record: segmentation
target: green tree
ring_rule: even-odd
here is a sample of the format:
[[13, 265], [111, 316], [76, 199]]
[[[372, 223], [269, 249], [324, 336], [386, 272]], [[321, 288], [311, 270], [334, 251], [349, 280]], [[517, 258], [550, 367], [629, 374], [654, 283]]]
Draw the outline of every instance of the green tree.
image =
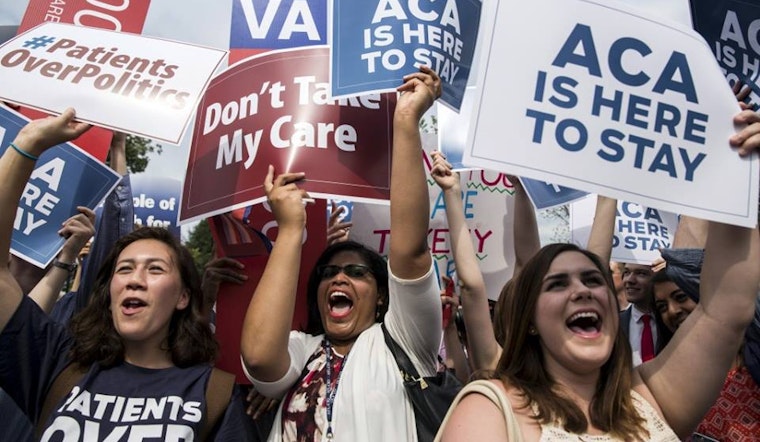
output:
[[195, 261], [196, 266], [201, 274], [202, 275], [206, 264], [213, 258], [213, 240], [207, 220], [201, 220], [190, 232], [185, 245], [190, 251]]
[[128, 169], [130, 173], [136, 173], [143, 172], [146, 168], [149, 162], [148, 154], [155, 152], [158, 154], [162, 154], [162, 146], [153, 142], [152, 140], [128, 134], [126, 140], [126, 153]]

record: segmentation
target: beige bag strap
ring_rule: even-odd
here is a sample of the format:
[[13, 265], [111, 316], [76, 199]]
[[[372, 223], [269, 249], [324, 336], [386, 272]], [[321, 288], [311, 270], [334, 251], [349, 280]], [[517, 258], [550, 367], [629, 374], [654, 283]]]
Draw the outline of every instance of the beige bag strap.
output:
[[442, 435], [442, 430], [447, 423], [454, 409], [463, 398], [469, 394], [480, 394], [488, 398], [503, 414], [507, 430], [508, 440], [511, 442], [523, 442], [522, 433], [510, 402], [502, 389], [492, 382], [485, 380], [477, 380], [466, 384], [456, 397], [443, 420], [434, 442], [439, 442]]

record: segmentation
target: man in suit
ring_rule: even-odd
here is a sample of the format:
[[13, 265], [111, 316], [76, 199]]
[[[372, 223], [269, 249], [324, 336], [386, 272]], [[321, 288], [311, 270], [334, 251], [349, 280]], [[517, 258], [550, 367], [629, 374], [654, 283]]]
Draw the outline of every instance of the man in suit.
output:
[[657, 328], [650, 294], [653, 272], [649, 266], [645, 265], [626, 263], [623, 272], [623, 282], [627, 301], [630, 303], [628, 307], [620, 312], [620, 328], [628, 338], [632, 349], [634, 367], [652, 358], [664, 345], [661, 341]]

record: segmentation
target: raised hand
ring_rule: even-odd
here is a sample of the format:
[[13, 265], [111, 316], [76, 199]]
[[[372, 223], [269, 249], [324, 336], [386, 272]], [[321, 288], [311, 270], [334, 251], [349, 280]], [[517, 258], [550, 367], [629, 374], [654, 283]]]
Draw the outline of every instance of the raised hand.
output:
[[349, 239], [350, 228], [354, 225], [352, 222], [340, 222], [340, 216], [346, 209], [342, 206], [337, 206], [334, 201], [331, 201], [331, 212], [328, 224], [327, 233], [327, 245], [331, 245], [334, 243], [345, 241]]
[[458, 191], [460, 187], [460, 181], [459, 174], [452, 171], [452, 166], [446, 159], [445, 155], [438, 151], [434, 151], [431, 155], [433, 162], [431, 173], [432, 177], [440, 188], [444, 191], [450, 190], [454, 190]]
[[296, 183], [303, 180], [306, 177], [304, 172], [280, 174], [274, 179], [274, 167], [270, 165], [264, 183], [264, 188], [271, 208], [277, 222], [280, 230], [290, 227], [295, 227], [301, 229], [306, 225], [306, 212], [304, 206], [304, 200], [308, 197], [308, 193], [304, 190], [299, 188]]
[[221, 257], [210, 261], [205, 265], [202, 281], [202, 288], [205, 302], [210, 306], [215, 303], [221, 282], [226, 282], [241, 285], [247, 281], [248, 277], [243, 271], [245, 267], [241, 262], [227, 257]]
[[67, 219], [62, 225], [61, 229], [59, 229], [58, 234], [66, 239], [62, 249], [59, 255], [59, 260], [66, 263], [71, 263], [75, 262], [81, 250], [88, 242], [95, 232], [94, 221], [95, 223], [95, 213], [91, 209], [78, 205], [77, 209], [79, 213]]
[[750, 110], [744, 110], [736, 115], [733, 120], [736, 125], [745, 126], [738, 132], [730, 137], [729, 141], [732, 147], [737, 148], [739, 155], [744, 157], [757, 150], [760, 146], [760, 114]]
[[437, 73], [427, 66], [421, 66], [420, 71], [415, 73], [404, 76], [404, 83], [396, 90], [401, 93], [397, 101], [395, 115], [398, 116], [406, 114], [414, 117], [416, 122], [441, 94], [441, 81]]
[[74, 108], [68, 108], [59, 116], [45, 118], [31, 121], [20, 130], [14, 142], [17, 147], [34, 156], [38, 156], [46, 150], [56, 145], [75, 139], [92, 127], [88, 124], [75, 121], [76, 114]]

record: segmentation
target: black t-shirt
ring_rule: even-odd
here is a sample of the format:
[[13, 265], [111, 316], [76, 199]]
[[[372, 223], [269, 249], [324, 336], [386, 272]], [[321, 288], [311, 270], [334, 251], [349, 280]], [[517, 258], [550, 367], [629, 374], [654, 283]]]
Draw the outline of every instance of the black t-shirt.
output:
[[[206, 411], [205, 398], [206, 389], [212, 366], [204, 364], [186, 368], [146, 369], [125, 363], [109, 368], [103, 368], [95, 363], [81, 380], [53, 411], [46, 424], [41, 441], [139, 440], [198, 440], [203, 416]], [[0, 336], [0, 384], [33, 421], [37, 420], [48, 389], [55, 378], [68, 363], [67, 356], [72, 341], [65, 329], [50, 319], [26, 297]], [[219, 425], [215, 440], [246, 440], [251, 419], [244, 412], [242, 399], [237, 389]]]

